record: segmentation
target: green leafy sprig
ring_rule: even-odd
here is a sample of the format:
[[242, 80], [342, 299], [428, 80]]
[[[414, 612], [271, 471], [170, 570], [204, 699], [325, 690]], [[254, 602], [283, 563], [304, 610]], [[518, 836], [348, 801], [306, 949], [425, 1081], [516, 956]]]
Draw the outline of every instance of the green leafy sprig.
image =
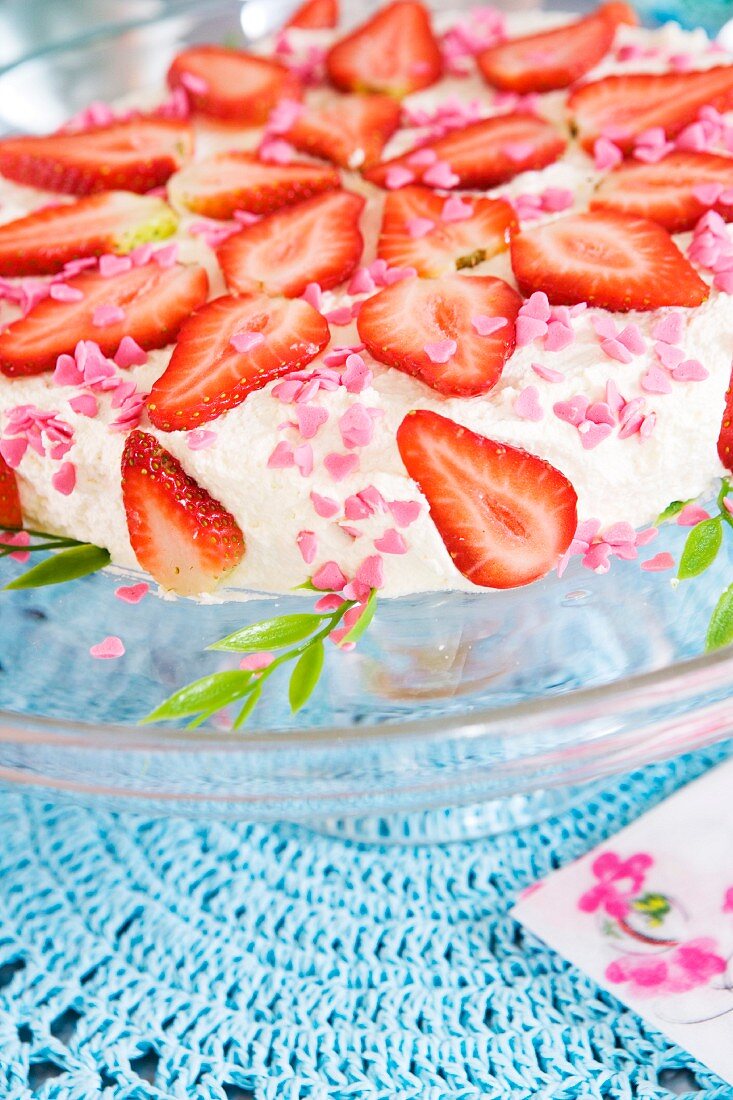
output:
[[[678, 580], [687, 580], [699, 576], [713, 564], [717, 557], [723, 542], [724, 534], [728, 528], [733, 528], [733, 516], [725, 506], [725, 501], [732, 491], [730, 481], [723, 477], [716, 502], [719, 513], [697, 523], [688, 534], [678, 566]], [[733, 583], [721, 595], [712, 614], [706, 636], [706, 650], [713, 650], [733, 642]], [[676, 501], [669, 505], [658, 519], [658, 523], [676, 517], [690, 501], [684, 502]]]
[[111, 556], [107, 550], [88, 543], [27, 528], [15, 528], [3, 527], [4, 534], [25, 532], [29, 537], [29, 545], [18, 545], [3, 541], [0, 532], [0, 559], [18, 553], [54, 552], [3, 587], [7, 590], [27, 589], [57, 584], [73, 580], [97, 571], [109, 564]]
[[[220, 710], [234, 703], [242, 704], [233, 724], [233, 729], [239, 729], [246, 723], [261, 697], [267, 680], [283, 665], [294, 662], [290, 676], [288, 696], [292, 713], [297, 713], [307, 702], [320, 679], [325, 657], [325, 642], [356, 602], [347, 600], [330, 613], [287, 614], [252, 624], [210, 645], [208, 650], [246, 655], [281, 650], [266, 667], [256, 671], [243, 669], [218, 672], [199, 679], [175, 692], [143, 719], [144, 723], [192, 717], [187, 728], [198, 727]], [[372, 589], [360, 616], [338, 644], [356, 643], [363, 636], [374, 616], [377, 599], [376, 589]]]

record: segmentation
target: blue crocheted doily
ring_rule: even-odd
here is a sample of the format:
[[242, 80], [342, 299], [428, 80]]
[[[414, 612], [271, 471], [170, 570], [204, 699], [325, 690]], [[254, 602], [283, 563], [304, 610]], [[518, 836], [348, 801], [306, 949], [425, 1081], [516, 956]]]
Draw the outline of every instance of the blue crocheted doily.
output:
[[669, 1098], [672, 1078], [699, 1099], [733, 1100], [732, 1090], [543, 945], [506, 915], [519, 890], [597, 843], [730, 751], [730, 745], [646, 770], [611, 785], [604, 794], [557, 819], [499, 838], [436, 847], [364, 848], [291, 827], [142, 819], [6, 793], [0, 802], [0, 1098], [62, 1100], [242, 1099], [283, 1100], [367, 1098], [394, 1100], [493, 1097], [604, 1100]]

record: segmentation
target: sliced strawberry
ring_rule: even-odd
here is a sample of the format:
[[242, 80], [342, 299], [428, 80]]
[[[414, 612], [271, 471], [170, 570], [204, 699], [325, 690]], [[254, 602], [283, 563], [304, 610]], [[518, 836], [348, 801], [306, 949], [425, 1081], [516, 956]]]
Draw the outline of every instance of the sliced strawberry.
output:
[[[124, 336], [131, 336], [144, 350], [162, 347], [174, 340], [183, 321], [207, 299], [208, 280], [205, 270], [197, 265], [183, 266], [178, 264], [165, 269], [152, 262], [112, 277], [104, 277], [96, 272], [81, 274], [66, 281], [66, 285], [80, 291], [84, 297], [77, 301], [58, 301], [49, 297], [42, 300], [24, 317], [14, 322], [0, 334], [0, 371], [10, 377], [31, 375], [54, 369], [59, 354], [73, 352], [78, 340], [94, 340], [106, 356], [113, 355]], [[109, 323], [107, 318], [95, 318], [95, 311], [106, 306], [119, 307], [124, 313], [123, 319]]]
[[521, 291], [526, 295], [543, 290], [553, 304], [585, 303], [615, 311], [651, 310], [667, 306], [698, 306], [709, 296], [709, 289], [661, 226], [651, 221], [606, 211], [597, 211], [563, 217], [511, 237], [512, 266]]
[[[328, 322], [304, 300], [272, 299], [260, 294], [239, 298], [225, 296], [213, 300], [188, 320], [182, 329], [168, 367], [154, 385], [147, 402], [149, 418], [155, 426], [165, 431], [188, 430], [214, 419], [242, 402], [252, 392], [260, 389], [273, 380], [305, 366], [327, 345], [330, 337]], [[238, 351], [232, 342], [233, 337], [247, 338], [247, 334], [262, 339], [248, 350]]]
[[720, 460], [728, 471], [733, 472], [733, 371], [732, 371], [725, 397], [725, 405], [717, 447]]
[[[727, 220], [733, 220], [733, 158], [698, 152], [677, 151], [672, 153], [655, 163], [626, 162], [604, 177], [591, 200], [591, 209], [606, 209], [655, 221], [671, 232], [681, 232], [692, 229], [697, 221], [708, 209], [713, 208]], [[707, 185], [720, 192], [717, 200], [705, 203], [695, 194], [700, 185]], [[720, 196], [725, 196], [725, 203]]]
[[369, 167], [378, 162], [385, 144], [398, 127], [400, 118], [400, 106], [394, 99], [384, 95], [354, 95], [341, 96], [320, 108], [306, 107], [285, 136], [289, 142], [302, 152], [329, 160], [343, 167], [356, 168]]
[[608, 4], [580, 19], [570, 22], [552, 30], [520, 37], [491, 47], [479, 54], [477, 60], [479, 68], [488, 83], [500, 89], [523, 94], [533, 92], [542, 93], [566, 87], [581, 77], [601, 61], [613, 44], [618, 22], [628, 22], [630, 18], [619, 18], [625, 5]]
[[339, 5], [338, 0], [307, 0], [298, 7], [285, 26], [303, 29], [325, 29], [337, 27], [339, 20]]
[[147, 118], [135, 119], [81, 132], [55, 134], [47, 136], [20, 136], [0, 140], [0, 175], [19, 183], [51, 191], [80, 195], [110, 190], [124, 190], [141, 193], [163, 184], [193, 152], [193, 138], [190, 126], [185, 122]]
[[413, 0], [394, 0], [350, 34], [333, 46], [326, 57], [327, 73], [332, 83], [341, 90], [361, 92], [370, 91], [383, 92], [397, 99], [433, 84], [441, 77], [443, 65], [440, 48], [432, 30], [429, 14], [423, 5]]
[[365, 173], [366, 178], [380, 186], [386, 186], [390, 169], [399, 167], [411, 172], [414, 182], [419, 182], [427, 175], [426, 183], [430, 183], [431, 169], [435, 170], [435, 163], [425, 164], [424, 150], [435, 152], [437, 163], [448, 166], [458, 178], [457, 188], [482, 189], [496, 186], [525, 171], [543, 168], [556, 160], [564, 151], [566, 143], [564, 137], [546, 121], [530, 114], [505, 114], [474, 123], [420, 146], [420, 157], [415, 150], [381, 163]]
[[286, 66], [277, 61], [218, 45], [195, 45], [176, 55], [168, 71], [168, 83], [171, 88], [183, 88], [193, 109], [202, 115], [217, 119], [255, 125], [266, 123], [270, 111], [281, 98], [298, 99], [301, 94], [300, 83]]
[[583, 85], [571, 93], [568, 100], [568, 111], [581, 143], [590, 152], [597, 138], [606, 136], [625, 152], [631, 151], [637, 135], [650, 128], [662, 127], [668, 138], [676, 135], [682, 128], [696, 120], [700, 108], [708, 105], [723, 111], [733, 108], [733, 65], [679, 73], [669, 72], [660, 74], [640, 73], [610, 76]]
[[140, 565], [162, 586], [181, 595], [191, 596], [211, 591], [243, 558], [245, 551], [244, 536], [234, 517], [189, 475], [185, 473], [180, 463], [150, 434], [134, 429], [125, 442], [121, 465], [123, 501], [131, 544]]
[[461, 215], [460, 220], [443, 220], [443, 212], [448, 200], [425, 187], [409, 186], [387, 194], [378, 246], [378, 257], [395, 267], [414, 267], [420, 276], [433, 278], [476, 265], [508, 247], [509, 232], [518, 225], [512, 206], [504, 200], [477, 197], [466, 200], [463, 204], [474, 211], [467, 216]]
[[416, 410], [406, 415], [397, 432], [398, 448], [407, 471], [428, 501], [431, 517], [458, 571], [475, 585], [503, 590], [530, 584], [550, 571], [569, 546], [577, 526], [577, 495], [566, 477], [546, 461], [524, 451], [477, 434], [451, 420], [427, 410]]
[[362, 255], [364, 243], [358, 222], [366, 201], [360, 196], [344, 190], [320, 195], [290, 208], [285, 208], [229, 237], [218, 250], [217, 254], [228, 288], [236, 293], [250, 293], [263, 290], [267, 293], [299, 298], [310, 282], [318, 282], [323, 290], [336, 287], [353, 273]]
[[17, 220], [0, 225], [0, 276], [46, 275], [58, 272], [72, 259], [110, 253], [125, 254], [140, 244], [170, 236], [176, 229], [178, 219], [169, 206], [159, 198], [120, 191], [108, 191], [84, 198], [70, 204], [44, 208]]
[[0, 455], [0, 528], [21, 528], [23, 523], [21, 505], [16, 475], [14, 471]]
[[189, 166], [177, 174], [169, 181], [168, 194], [174, 204], [204, 216], [222, 219], [229, 219], [236, 210], [246, 210], [258, 214], [268, 214], [284, 206], [289, 206], [326, 191], [340, 187], [340, 172], [329, 166], [297, 162], [284, 165], [264, 163], [251, 153], [233, 151], [215, 156]]
[[[364, 302], [358, 318], [358, 334], [371, 354], [383, 363], [417, 377], [438, 392], [448, 396], [474, 396], [489, 391], [499, 379], [505, 362], [515, 347], [515, 321], [521, 302], [519, 295], [503, 280], [492, 277], [451, 275], [439, 280], [405, 279], [386, 288]], [[492, 318], [501, 318], [505, 323], [487, 335], [481, 335], [481, 329], [489, 329]]]

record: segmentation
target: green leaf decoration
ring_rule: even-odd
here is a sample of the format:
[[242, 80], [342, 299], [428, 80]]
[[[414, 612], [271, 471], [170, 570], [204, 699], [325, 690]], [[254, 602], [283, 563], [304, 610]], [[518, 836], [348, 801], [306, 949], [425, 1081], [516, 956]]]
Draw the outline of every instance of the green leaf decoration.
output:
[[711, 616], [706, 638], [706, 649], [711, 651], [733, 643], [733, 583], [721, 595]]
[[660, 894], [650, 893], [635, 899], [630, 903], [633, 909], [646, 917], [649, 924], [655, 927], [660, 926], [663, 922], [665, 917], [669, 914], [671, 907], [667, 898]]
[[234, 730], [240, 729], [245, 724], [255, 708], [262, 694], [262, 683], [258, 681], [252, 690], [246, 702], [240, 711], [233, 725]]
[[679, 579], [687, 579], [697, 576], [709, 567], [716, 558], [722, 542], [722, 522], [720, 516], [702, 521], [693, 528], [689, 534], [680, 560], [678, 574]]
[[377, 589], [372, 589], [364, 609], [358, 620], [347, 634], [345, 635], [340, 644], [342, 645], [346, 642], [356, 642], [361, 638], [368, 628], [372, 621], [376, 610], [377, 600]]
[[275, 649], [304, 640], [314, 632], [323, 620], [322, 616], [314, 613], [284, 615], [255, 623], [220, 640], [208, 647], [212, 651], [248, 652]]
[[673, 501], [660, 513], [653, 526], [659, 526], [663, 523], [679, 515], [686, 506], [693, 502], [690, 500], [685, 501]]
[[320, 677], [323, 667], [325, 654], [324, 643], [320, 640], [307, 648], [298, 660], [291, 675], [289, 687], [289, 700], [292, 712], [296, 713], [302, 708], [310, 697]]
[[195, 681], [173, 694], [142, 720], [143, 723], [179, 718], [202, 713], [208, 716], [242, 697], [249, 687], [252, 680], [251, 672], [240, 670], [232, 670], [212, 674]]
[[100, 570], [110, 562], [110, 556], [107, 550], [88, 544], [80, 544], [53, 554], [30, 569], [17, 578], [5, 585], [6, 590], [28, 589], [57, 584], [76, 579]]

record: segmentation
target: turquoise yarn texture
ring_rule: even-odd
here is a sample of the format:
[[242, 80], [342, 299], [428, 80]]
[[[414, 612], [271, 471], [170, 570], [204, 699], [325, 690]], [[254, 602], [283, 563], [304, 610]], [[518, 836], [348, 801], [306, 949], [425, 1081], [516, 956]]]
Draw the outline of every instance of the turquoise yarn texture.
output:
[[523, 929], [507, 913], [520, 890], [597, 844], [733, 750], [729, 743], [610, 782], [601, 794], [555, 819], [503, 836], [441, 846], [369, 847], [316, 835], [298, 826], [145, 818], [5, 791], [0, 797], [0, 1100], [189, 1100], [367, 1100], [441, 1100], [446, 1097], [569, 1100], [668, 1100], [681, 1087], [698, 1100], [733, 1100], [733, 1090]]

